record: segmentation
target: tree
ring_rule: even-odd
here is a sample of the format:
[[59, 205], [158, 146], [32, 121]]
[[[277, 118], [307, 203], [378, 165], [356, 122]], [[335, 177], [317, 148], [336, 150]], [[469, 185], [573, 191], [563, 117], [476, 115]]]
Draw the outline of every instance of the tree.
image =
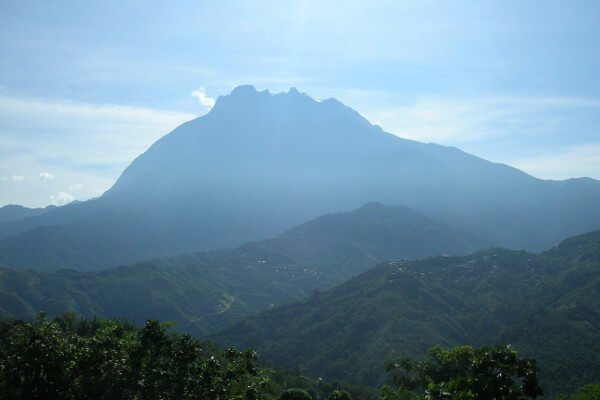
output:
[[304, 390], [299, 388], [291, 388], [282, 391], [279, 397], [279, 400], [312, 400], [311, 396]]
[[342, 390], [337, 389], [339, 390], [335, 390], [329, 395], [327, 400], [352, 400], [352, 399], [351, 395], [347, 392]]
[[66, 341], [57, 322], [46, 320], [46, 313], [40, 313], [36, 321], [27, 323], [15, 322], [2, 340], [2, 347], [0, 351], [0, 398], [7, 399], [42, 399], [46, 400], [61, 399], [69, 390], [72, 383], [70, 375], [73, 365], [72, 360], [75, 356], [77, 343], [70, 338]]
[[408, 391], [417, 391], [423, 394], [425, 399], [438, 400], [452, 400], [456, 399], [469, 400], [503, 399], [510, 400], [530, 398], [534, 399], [543, 394], [542, 390], [539, 386], [537, 376], [538, 369], [535, 360], [526, 358], [519, 358], [516, 351], [508, 345], [501, 345], [494, 348], [483, 348], [475, 349], [469, 346], [459, 346], [446, 351], [437, 345], [429, 350], [430, 360], [416, 361], [409, 358], [405, 358], [395, 361], [391, 361], [386, 364], [387, 370], [395, 373], [391, 383], [396, 387], [402, 389], [404, 394]]
[[36, 322], [0, 321], [0, 398], [9, 400], [26, 399], [62, 400], [77, 399], [169, 399], [192, 400], [198, 399], [215, 400], [219, 399], [258, 400], [270, 395], [270, 371], [257, 368], [257, 354], [251, 350], [241, 352], [231, 348], [223, 353], [215, 349], [206, 349], [201, 342], [186, 335], [181, 335], [167, 332], [170, 324], [150, 320], [141, 328], [111, 320], [82, 324], [75, 315], [68, 314], [55, 321], [46, 321], [45, 314], [41, 314]]

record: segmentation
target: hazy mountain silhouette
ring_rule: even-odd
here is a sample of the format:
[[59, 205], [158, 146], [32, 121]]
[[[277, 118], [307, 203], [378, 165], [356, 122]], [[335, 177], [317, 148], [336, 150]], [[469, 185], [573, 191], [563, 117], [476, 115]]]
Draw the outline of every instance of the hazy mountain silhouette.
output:
[[83, 271], [90, 271], [156, 257], [161, 254], [166, 256], [184, 253], [186, 249], [173, 238], [158, 231], [149, 222], [124, 213], [106, 209], [98, 211], [91, 215], [84, 215], [71, 222], [64, 224], [39, 226], [14, 237], [9, 237], [0, 242], [0, 266], [21, 269], [28, 268], [38, 270], [56, 270], [65, 268]]
[[[168, 243], [177, 244], [174, 249], [149, 248], [147, 256], [156, 256], [178, 252], [236, 246], [242, 242], [272, 236], [306, 220], [328, 213], [356, 208], [370, 201], [406, 205], [438, 220], [476, 234], [495, 244], [515, 248], [540, 249], [549, 247], [565, 237], [600, 227], [600, 183], [590, 179], [575, 179], [564, 181], [542, 181], [508, 166], [489, 162], [453, 148], [401, 139], [370, 123], [356, 112], [333, 99], [317, 101], [293, 89], [286, 93], [257, 92], [252, 86], [240, 86], [229, 95], [220, 97], [209, 114], [183, 124], [159, 140], [133, 162], [109, 191], [96, 200], [59, 208], [52, 212], [0, 225], [0, 238], [14, 237], [3, 249], [27, 248], [34, 252], [36, 245], [28, 244], [32, 236], [18, 235], [43, 225], [71, 224], [85, 215], [88, 224], [101, 225], [103, 230], [135, 239], [129, 232], [140, 231], [129, 223], [107, 224], [99, 211], [115, 212], [141, 224]], [[125, 243], [114, 252], [126, 255], [128, 248], [140, 248], [143, 243]], [[89, 253], [96, 257], [101, 253], [90, 244]], [[58, 235], [51, 226], [43, 235]], [[85, 258], [64, 265], [85, 264]]]
[[29, 208], [18, 205], [11, 205], [13, 204], [0, 207], [0, 224], [13, 221], [19, 220], [24, 218], [36, 216], [44, 214], [56, 208], [55, 206], [50, 206], [43, 208]]

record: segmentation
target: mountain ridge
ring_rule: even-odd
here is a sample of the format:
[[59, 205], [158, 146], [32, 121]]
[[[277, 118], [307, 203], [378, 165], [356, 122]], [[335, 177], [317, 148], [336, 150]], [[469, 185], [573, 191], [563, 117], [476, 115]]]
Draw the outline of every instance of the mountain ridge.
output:
[[[317, 101], [296, 90], [275, 94], [245, 86], [237, 88], [229, 95], [221, 96], [208, 114], [185, 123], [160, 139], [128, 166], [111, 189], [98, 199], [60, 208], [41, 216], [0, 224], [0, 238], [17, 258], [17, 248], [35, 248], [23, 234], [40, 226], [67, 225], [105, 210], [128, 215], [151, 229], [167, 243], [177, 243], [177, 248], [150, 256], [234, 247], [249, 240], [265, 239], [312, 218], [328, 213], [357, 208], [369, 201], [405, 205], [444, 223], [478, 235], [494, 245], [539, 250], [552, 246], [564, 238], [600, 227], [600, 182], [589, 180], [558, 182], [540, 180], [506, 165], [492, 163], [454, 148], [402, 139], [373, 125], [354, 110], [335, 100]], [[126, 253], [126, 249], [138, 247], [141, 243], [131, 242], [117, 250], [125, 256], [119, 262], [129, 262], [134, 255]], [[137, 228], [118, 223], [110, 229], [116, 234]], [[67, 259], [62, 266], [85, 265], [87, 259]], [[97, 218], [91, 225], [103, 225], [102, 218]], [[90, 252], [103, 253], [90, 244]]]
[[0, 310], [2, 314], [22, 318], [31, 318], [43, 308], [52, 316], [70, 310], [86, 316], [115, 317], [128, 318], [140, 323], [149, 318], [177, 320], [181, 329], [198, 334], [213, 332], [243, 315], [247, 315], [306, 296], [315, 289], [329, 287], [369, 268], [375, 263], [400, 256], [408, 258], [421, 254], [432, 255], [442, 253], [463, 254], [484, 246], [484, 242], [468, 234], [441, 224], [406, 208], [370, 204], [358, 210], [321, 217], [269, 240], [247, 243], [235, 249], [183, 255], [177, 257], [140, 262], [131, 265], [90, 272], [63, 270], [52, 272], [39, 272], [0, 268]]
[[520, 353], [536, 359], [541, 370], [539, 375], [548, 394], [573, 390], [582, 384], [594, 381], [600, 372], [597, 355], [600, 348], [600, 303], [597, 295], [600, 290], [600, 230], [566, 239], [554, 248], [538, 254], [497, 248], [479, 251], [467, 256], [447, 257], [433, 257], [415, 261], [396, 261], [381, 264], [335, 287], [318, 293], [304, 300], [275, 308], [245, 319], [210, 337], [221, 345], [251, 347], [276, 366], [299, 368], [302, 373], [330, 379], [350, 379], [361, 384], [376, 385], [383, 382], [385, 375], [377, 368], [387, 360], [408, 356], [422, 358], [433, 344], [448, 347], [464, 344], [483, 346], [493, 343], [511, 343]]
[[37, 216], [48, 212], [56, 208], [56, 206], [51, 205], [41, 208], [30, 208], [19, 205], [13, 204], [9, 204], [4, 206], [0, 207], [0, 224], [13, 221], [19, 220], [24, 218]]

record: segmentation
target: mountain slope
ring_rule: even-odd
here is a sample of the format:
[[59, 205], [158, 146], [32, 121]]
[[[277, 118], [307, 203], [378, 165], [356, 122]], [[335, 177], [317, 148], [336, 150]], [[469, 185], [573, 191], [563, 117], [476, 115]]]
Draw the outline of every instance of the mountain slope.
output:
[[7, 205], [0, 208], [0, 224], [13, 221], [19, 220], [24, 218], [38, 216], [50, 211], [56, 208], [55, 206], [50, 206], [43, 208], [29, 208], [18, 205]]
[[468, 234], [441, 224], [404, 207], [392, 206], [371, 203], [355, 211], [324, 216], [297, 227], [271, 240], [247, 243], [234, 250], [202, 253], [157, 260], [91, 273], [64, 270], [44, 273], [10, 269], [0, 270], [0, 312], [22, 318], [32, 317], [37, 310], [46, 309], [52, 316], [70, 309], [86, 316], [125, 317], [141, 323], [148, 318], [170, 319], [178, 321], [181, 329], [201, 334], [212, 332], [241, 317], [264, 310], [276, 305], [303, 298], [316, 288], [327, 288], [371, 267], [375, 262], [398, 257], [408, 258], [446, 253], [463, 254], [486, 245], [482, 241]]
[[371, 202], [357, 210], [343, 213], [329, 214], [296, 227], [274, 239], [261, 242], [259, 246], [273, 254], [279, 254], [295, 260], [302, 260], [307, 263], [316, 262], [323, 266], [334, 265], [332, 272], [339, 268], [347, 278], [348, 271], [361, 272], [365, 270], [365, 266], [371, 266], [384, 260], [405, 259], [413, 259], [442, 254], [466, 254], [476, 249], [488, 247], [489, 243], [476, 236], [440, 223], [404, 206], [387, 206], [379, 203]]
[[[236, 246], [246, 241], [267, 238], [309, 219], [328, 213], [356, 208], [370, 201], [405, 205], [444, 223], [472, 232], [494, 244], [514, 248], [545, 249], [568, 236], [600, 228], [600, 183], [589, 178], [556, 182], [539, 180], [508, 166], [489, 162], [453, 148], [401, 139], [371, 124], [356, 112], [333, 99], [317, 101], [293, 89], [287, 93], [273, 94], [256, 91], [252, 86], [240, 86], [229, 95], [220, 97], [209, 114], [183, 124], [159, 140], [129, 166], [110, 190], [96, 200], [59, 208], [43, 215], [0, 224], [0, 237], [5, 239], [4, 251], [9, 252], [16, 265], [25, 265], [28, 257], [18, 249], [26, 248], [31, 252], [43, 251], [44, 239], [40, 238], [33, 243], [25, 233], [41, 226], [48, 226], [47, 236], [52, 236], [51, 230], [106, 211], [128, 216], [140, 225], [125, 228], [134, 230], [147, 229], [178, 247], [165, 253], [157, 251], [152, 255], [171, 254], [177, 251], [197, 251]], [[109, 225], [99, 219], [92, 223], [117, 234], [124, 225]], [[63, 266], [86, 265], [87, 257], [71, 258], [64, 261]], [[132, 237], [122, 248], [140, 248], [143, 240]], [[90, 243], [89, 254], [97, 257], [104, 252]], [[115, 263], [115, 258], [102, 260], [91, 260], [95, 264]], [[124, 253], [116, 262], [128, 262], [133, 255]]]
[[65, 269], [84, 271], [98, 270], [126, 263], [163, 256], [171, 256], [185, 252], [186, 247], [181, 245], [170, 236], [154, 230], [147, 222], [136, 218], [109, 210], [102, 210], [92, 215], [81, 217], [69, 223], [59, 225], [41, 226], [25, 232], [17, 237], [10, 237], [0, 242], [0, 265], [17, 269], [32, 269], [46, 271]]
[[279, 366], [298, 367], [306, 373], [330, 379], [348, 378], [364, 384], [377, 384], [384, 378], [381, 367], [386, 360], [408, 355], [422, 357], [431, 345], [453, 346], [458, 344], [487, 345], [511, 342], [520, 352], [538, 359], [544, 386], [550, 393], [571, 390], [600, 376], [600, 253], [600, 231], [567, 240], [552, 250], [539, 254], [498, 249], [488, 250], [461, 257], [439, 257], [410, 262], [394, 262], [383, 264], [332, 289], [314, 294], [310, 299], [277, 308], [241, 321], [213, 337], [222, 344], [252, 347]]
[[[169, 202], [181, 205], [177, 209], [190, 209], [189, 199], [193, 198], [198, 209], [211, 210], [211, 217], [219, 216], [231, 228], [224, 231], [255, 237], [273, 233], [312, 217], [336, 210], [355, 208], [369, 201], [406, 205], [442, 221], [479, 234], [497, 244], [512, 247], [547, 248], [565, 237], [600, 227], [600, 211], [593, 205], [600, 197], [600, 183], [592, 180], [556, 182], [539, 180], [507, 166], [488, 162], [453, 148], [405, 140], [385, 132], [370, 123], [353, 110], [333, 99], [318, 102], [294, 90], [274, 95], [244, 85], [235, 89], [231, 95], [220, 97], [212, 111], [204, 117], [188, 122], [160, 140], [130, 165], [106, 196], [133, 209], [139, 206], [137, 199], [150, 193], [156, 203]], [[243, 198], [243, 216], [237, 211], [236, 198]], [[173, 200], [172, 193], [188, 193]], [[180, 216], [175, 213], [170, 217], [176, 221]], [[207, 216], [201, 216], [198, 223], [205, 221]]]

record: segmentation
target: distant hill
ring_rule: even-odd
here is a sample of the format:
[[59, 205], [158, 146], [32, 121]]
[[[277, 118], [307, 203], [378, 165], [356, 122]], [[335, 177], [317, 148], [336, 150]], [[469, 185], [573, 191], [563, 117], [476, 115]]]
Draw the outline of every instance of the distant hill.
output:
[[[112, 188], [98, 199], [58, 208], [47, 213], [0, 224], [0, 254], [9, 254], [10, 265], [40, 269], [68, 267], [86, 270], [127, 262], [140, 257], [151, 257], [237, 246], [247, 241], [268, 238], [310, 219], [336, 211], [354, 209], [370, 201], [405, 205], [437, 220], [473, 233], [498, 246], [538, 250], [550, 247], [566, 237], [600, 228], [600, 182], [590, 179], [575, 179], [564, 181], [542, 181], [508, 166], [487, 161], [454, 148], [406, 140], [387, 133], [335, 99], [317, 101], [293, 89], [286, 93], [257, 92], [252, 86], [240, 86], [229, 95], [221, 96], [208, 114], [183, 124], [156, 142], [127, 168]], [[102, 231], [117, 239], [107, 247], [107, 240], [84, 241], [83, 226], [91, 231]], [[142, 253], [147, 238], [132, 234], [142, 230], [155, 239]], [[101, 218], [104, 214], [127, 216], [127, 223]], [[60, 245], [48, 247], [59, 236], [63, 238]], [[65, 252], [70, 247], [81, 247], [81, 251]], [[46, 254], [42, 257], [31, 257], [31, 253]]]
[[99, 270], [125, 263], [131, 263], [141, 260], [153, 258], [160, 254], [168, 256], [184, 253], [187, 248], [177, 242], [170, 236], [154, 230], [150, 224], [138, 218], [105, 209], [90, 215], [83, 216], [65, 224], [40, 226], [25, 232], [16, 237], [9, 237], [0, 242], [0, 266], [16, 269], [31, 269], [45, 271], [68, 269], [83, 271]]
[[313, 294], [309, 299], [280, 307], [243, 320], [213, 337], [223, 345], [250, 346], [278, 366], [298, 367], [304, 373], [329, 379], [347, 379], [364, 384], [380, 384], [384, 376], [380, 367], [385, 360], [408, 356], [423, 357], [432, 345], [452, 346], [458, 344], [487, 345], [499, 343], [512, 343], [520, 352], [538, 360], [543, 384], [548, 394], [572, 391], [582, 384], [596, 381], [600, 375], [600, 263], [600, 230], [566, 240], [555, 248], [540, 254], [500, 249], [481, 251], [468, 256], [427, 258], [420, 261], [385, 263], [329, 290]]
[[489, 247], [489, 242], [471, 234], [438, 222], [404, 206], [388, 206], [372, 202], [352, 212], [329, 214], [296, 227], [272, 240], [248, 244], [252, 247], [260, 246], [261, 248], [294, 260], [302, 260], [307, 263], [316, 262], [322, 265], [333, 265], [335, 270], [340, 269], [346, 274], [365, 271], [365, 266], [372, 266], [384, 260], [413, 259], [442, 254], [466, 254], [477, 249]]
[[38, 216], [46, 213], [57, 208], [54, 206], [50, 206], [43, 208], [29, 208], [18, 205], [7, 205], [0, 208], [0, 224], [13, 221], [19, 220], [24, 218]]
[[[147, 318], [177, 320], [180, 329], [202, 334], [213, 332], [242, 317], [307, 296], [314, 289], [331, 287], [385, 259], [410, 258], [439, 254], [465, 254], [486, 244], [471, 235], [441, 224], [407, 208], [371, 203], [355, 211], [324, 216], [304, 224], [270, 240], [247, 243], [237, 249], [194, 254], [157, 260], [90, 273], [67, 270], [52, 272], [38, 272], [0, 268], [0, 313], [27, 319], [43, 309], [54, 315], [70, 310], [86, 316], [123, 317], [142, 323]], [[107, 248], [113, 243], [107, 232], [94, 232], [88, 237], [83, 229], [78, 240], [105, 240]], [[83, 245], [77, 249], [65, 249], [65, 251], [83, 251], [87, 246]]]

